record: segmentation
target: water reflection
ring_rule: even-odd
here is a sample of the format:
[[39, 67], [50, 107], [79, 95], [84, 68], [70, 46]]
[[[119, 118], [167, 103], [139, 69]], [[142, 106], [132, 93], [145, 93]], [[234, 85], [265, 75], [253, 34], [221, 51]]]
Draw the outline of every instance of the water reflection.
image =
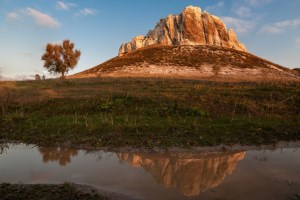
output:
[[0, 155], [6, 152], [6, 151], [9, 147], [10, 146], [6, 143], [0, 143]]
[[70, 163], [71, 163], [71, 158], [78, 155], [78, 150], [69, 148], [61, 147], [39, 147], [38, 149], [41, 154], [42, 154], [43, 160], [44, 163], [53, 162], [58, 162], [60, 166], [65, 166]]
[[90, 151], [65, 148], [49, 148], [20, 144], [0, 144], [0, 180], [8, 183], [51, 184], [70, 182], [92, 186], [99, 189], [123, 194], [140, 199], [189, 200], [196, 199], [267, 199], [294, 199], [300, 196], [300, 151], [295, 148], [289, 149], [265, 150], [256, 150], [244, 152], [199, 154], [193, 152], [170, 154], [137, 152], [133, 153], [117, 153], [101, 151]]
[[217, 186], [223, 182], [226, 176], [232, 174], [234, 171], [238, 162], [244, 159], [246, 152], [238, 152], [236, 153], [228, 153], [205, 155], [187, 155], [181, 154], [169, 156], [167, 155], [135, 153], [118, 153], [117, 155], [121, 160], [129, 162], [134, 167], [143, 167], [146, 171], [151, 173], [154, 179], [158, 182], [169, 188], [175, 188], [187, 197], [196, 196], [209, 189]]
[[[236, 168], [237, 163], [245, 157], [245, 152], [237, 152], [233, 153], [227, 153], [197, 154], [162, 154], [140, 153], [115, 153], [118, 159], [129, 162], [131, 166], [135, 168], [142, 167], [153, 176], [156, 182], [161, 183], [168, 188], [174, 188], [181, 192], [184, 195], [189, 197], [193, 196], [197, 196], [211, 188], [218, 186], [223, 182], [226, 176], [232, 174]], [[42, 156], [44, 163], [53, 162], [58, 162], [61, 166], [65, 166], [70, 163], [73, 157], [78, 155], [78, 151], [79, 150], [61, 147], [39, 147], [38, 149]], [[94, 156], [100, 160], [101, 156]], [[91, 154], [88, 151], [84, 153]]]

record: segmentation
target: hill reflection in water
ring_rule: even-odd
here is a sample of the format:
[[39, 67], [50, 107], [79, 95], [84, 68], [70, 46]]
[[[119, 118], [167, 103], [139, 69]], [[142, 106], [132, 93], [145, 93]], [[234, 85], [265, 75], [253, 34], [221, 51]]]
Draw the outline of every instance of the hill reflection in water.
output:
[[133, 198], [151, 200], [155, 199], [174, 200], [215, 199], [255, 199], [259, 200], [272, 199], [297, 199], [300, 195], [299, 159], [300, 153], [299, 148], [281, 148], [270, 150], [265, 149], [234, 152], [225, 152], [221, 153], [213, 152], [200, 153], [193, 151], [188, 151], [157, 153], [134, 152], [124, 153], [108, 152], [94, 149], [82, 150], [78, 149], [37, 147], [33, 145], [20, 144], [0, 143], [0, 178], [2, 182], [32, 184], [59, 184], [67, 182], [91, 186], [101, 190], [123, 194]]
[[[159, 183], [161, 183], [168, 188], [174, 188], [180, 191], [184, 195], [189, 197], [193, 196], [197, 196], [206, 191], [221, 184], [227, 176], [233, 173], [236, 168], [237, 163], [245, 157], [246, 152], [237, 152], [233, 153], [219, 153], [197, 154], [187, 154], [183, 153], [169, 154], [139, 153], [116, 153], [116, 156], [122, 161], [126, 161], [134, 168], [143, 167], [146, 171], [151, 173], [152, 177]], [[68, 165], [73, 157], [78, 155], [78, 150], [69, 148], [57, 147], [39, 147], [38, 149], [42, 156], [44, 163], [53, 162], [57, 162], [59, 165], [64, 166]]]
[[183, 154], [171, 155], [150, 154], [136, 153], [118, 153], [117, 155], [121, 160], [129, 162], [134, 167], [143, 167], [146, 171], [151, 173], [154, 179], [158, 182], [169, 188], [175, 188], [186, 196], [196, 196], [209, 189], [217, 186], [223, 182], [226, 176], [232, 174], [234, 171], [238, 162], [244, 159], [246, 152], [238, 152], [236, 153], [217, 153], [202, 155], [187, 155]]

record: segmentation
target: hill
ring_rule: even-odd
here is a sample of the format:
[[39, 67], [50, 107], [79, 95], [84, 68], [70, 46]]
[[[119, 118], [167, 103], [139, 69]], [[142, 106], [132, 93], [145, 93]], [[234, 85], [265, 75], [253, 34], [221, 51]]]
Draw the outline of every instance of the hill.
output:
[[194, 46], [186, 45], [175, 46], [163, 45], [154, 45], [145, 47], [129, 53], [122, 56], [113, 58], [101, 64], [83, 72], [70, 76], [70, 78], [80, 78], [105, 76], [120, 77], [124, 76], [135, 77], [184, 77], [191, 78], [216, 77], [250, 78], [248, 77], [259, 78], [278, 78], [295, 77], [297, 76], [297, 72], [284, 67], [243, 51], [239, 51], [234, 49], [215, 46], [203, 45]]

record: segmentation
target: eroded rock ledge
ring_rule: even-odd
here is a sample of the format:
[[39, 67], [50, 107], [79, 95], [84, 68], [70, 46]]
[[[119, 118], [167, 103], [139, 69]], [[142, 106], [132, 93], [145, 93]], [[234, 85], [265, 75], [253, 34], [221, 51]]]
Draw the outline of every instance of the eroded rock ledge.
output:
[[226, 26], [222, 20], [218, 17], [206, 12], [207, 11], [202, 12], [200, 7], [189, 6], [183, 10], [181, 14], [177, 15], [170, 15], [166, 18], [161, 20], [157, 24], [154, 30], [149, 31], [146, 36], [138, 36], [132, 39], [132, 41], [128, 43], [122, 44], [119, 51], [119, 57], [125, 54], [138, 49], [144, 47], [156, 44], [167, 45], [212, 45], [219, 46], [236, 49], [242, 51], [246, 51], [245, 45], [239, 42], [236, 35], [232, 29], [227, 30]]

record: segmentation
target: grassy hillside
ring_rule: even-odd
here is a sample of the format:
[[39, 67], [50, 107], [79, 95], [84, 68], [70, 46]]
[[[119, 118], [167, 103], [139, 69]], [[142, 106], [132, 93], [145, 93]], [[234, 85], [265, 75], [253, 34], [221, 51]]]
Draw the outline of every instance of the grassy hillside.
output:
[[106, 73], [116, 72], [127, 66], [142, 66], [146, 67], [154, 65], [165, 67], [169, 66], [188, 67], [198, 69], [199, 71], [203, 71], [203, 66], [211, 66], [215, 70], [221, 71], [226, 68], [243, 70], [248, 69], [254, 69], [269, 70], [276, 72], [287, 73], [291, 75], [296, 74], [296, 72], [253, 55], [249, 53], [227, 48], [212, 46], [166, 46], [158, 45], [156, 46], [151, 46], [143, 48], [120, 57], [116, 57], [104, 63], [83, 72], [79, 73], [71, 77], [82, 77], [90, 75], [100, 76]]
[[0, 82], [0, 139], [19, 140], [24, 142], [47, 145], [68, 144], [97, 147], [108, 146], [124, 146], [128, 145], [137, 147], [200, 146], [224, 144], [264, 144], [275, 143], [280, 140], [300, 140], [300, 82], [226, 82], [210, 80], [161, 79], [117, 78], [102, 78], [100, 79], [56, 80], [17, 82]]

